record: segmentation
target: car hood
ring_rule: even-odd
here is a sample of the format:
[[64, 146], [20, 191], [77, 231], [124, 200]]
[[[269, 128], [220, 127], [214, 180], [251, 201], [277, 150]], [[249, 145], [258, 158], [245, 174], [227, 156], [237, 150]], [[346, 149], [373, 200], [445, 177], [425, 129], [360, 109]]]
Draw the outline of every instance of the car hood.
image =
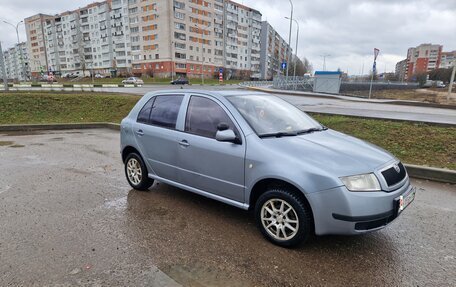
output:
[[297, 160], [301, 163], [311, 167], [320, 169], [333, 175], [342, 176], [352, 175], [372, 172], [396, 158], [388, 152], [374, 145], [353, 137], [331, 130], [302, 134], [304, 135], [276, 138], [266, 138], [262, 139], [264, 144], [272, 151], [280, 153], [282, 158], [286, 158], [293, 161]]

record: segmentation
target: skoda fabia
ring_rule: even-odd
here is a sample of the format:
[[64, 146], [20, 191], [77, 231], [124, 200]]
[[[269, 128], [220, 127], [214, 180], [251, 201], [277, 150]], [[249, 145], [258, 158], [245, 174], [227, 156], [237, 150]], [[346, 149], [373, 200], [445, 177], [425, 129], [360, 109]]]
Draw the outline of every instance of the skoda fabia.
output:
[[413, 201], [415, 193], [403, 164], [387, 151], [361, 140], [327, 128], [291, 104], [277, 97], [263, 93], [240, 91], [209, 92], [205, 91], [179, 90], [148, 93], [140, 100], [121, 124], [121, 152], [127, 180], [134, 189], [148, 190], [155, 180], [181, 188], [240, 208], [253, 210], [259, 228], [264, 236], [274, 243], [283, 246], [293, 246], [306, 241], [310, 235], [339, 234], [361, 234], [381, 229], [394, 220]]

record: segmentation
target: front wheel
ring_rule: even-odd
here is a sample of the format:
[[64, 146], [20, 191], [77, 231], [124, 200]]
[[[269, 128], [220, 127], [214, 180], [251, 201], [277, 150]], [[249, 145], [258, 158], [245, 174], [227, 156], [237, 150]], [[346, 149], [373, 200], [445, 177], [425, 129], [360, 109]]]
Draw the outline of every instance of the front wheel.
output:
[[255, 207], [255, 213], [256, 221], [263, 235], [270, 241], [280, 246], [291, 247], [301, 244], [308, 240], [312, 231], [312, 226], [311, 211], [304, 203], [302, 199], [297, 196], [291, 191], [285, 188], [271, 188], [261, 195], [257, 201]]
[[127, 157], [125, 161], [125, 172], [128, 183], [135, 189], [146, 191], [152, 185], [154, 181], [148, 177], [148, 172], [146, 167], [142, 159], [139, 155], [135, 153], [130, 153]]

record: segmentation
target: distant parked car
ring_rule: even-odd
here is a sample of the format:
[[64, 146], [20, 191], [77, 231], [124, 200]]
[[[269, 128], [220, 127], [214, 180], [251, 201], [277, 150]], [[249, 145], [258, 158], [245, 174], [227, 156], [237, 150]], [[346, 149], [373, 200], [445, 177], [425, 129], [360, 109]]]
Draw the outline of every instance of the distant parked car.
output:
[[97, 73], [97, 75], [96, 73], [94, 77], [98, 79], [106, 78], [105, 77], [105, 76], [99, 73]]
[[45, 82], [57, 82], [56, 78], [54, 77], [56, 76], [50, 75], [43, 75], [40, 79], [40, 81]]
[[188, 79], [182, 77], [180, 78], [179, 78], [175, 80], [170, 82], [171, 85], [183, 85], [187, 84], [188, 86], [189, 82]]
[[123, 84], [128, 84], [143, 85], [144, 83], [144, 81], [138, 78], [134, 77], [131, 77], [122, 81]]

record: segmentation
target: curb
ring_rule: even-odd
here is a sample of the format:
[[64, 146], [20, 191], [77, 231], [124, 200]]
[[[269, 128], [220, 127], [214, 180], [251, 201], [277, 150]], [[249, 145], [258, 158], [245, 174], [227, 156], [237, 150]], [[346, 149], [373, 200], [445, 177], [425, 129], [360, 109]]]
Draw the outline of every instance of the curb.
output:
[[[120, 131], [120, 124], [107, 122], [95, 122], [93, 123], [79, 123], [57, 124], [38, 124], [16, 125], [0, 125], [0, 132], [26, 131], [51, 130], [85, 129], [104, 128]], [[456, 184], [456, 171], [454, 170], [430, 167], [408, 164], [404, 164], [410, 177], [441, 182], [447, 183]]]
[[404, 164], [407, 170], [408, 174], [412, 177], [416, 178], [423, 179], [448, 183], [456, 184], [456, 171], [454, 170], [430, 167], [421, 166], [408, 164]]
[[[401, 100], [397, 100], [383, 99], [386, 100], [382, 102], [370, 101], [361, 97], [355, 97], [347, 95], [342, 95], [328, 94], [322, 95], [316, 94], [309, 92], [300, 92], [281, 90], [268, 89], [257, 87], [244, 87], [245, 89], [260, 91], [268, 93], [273, 93], [286, 95], [299, 96], [308, 96], [318, 98], [324, 98], [328, 99], [329, 98], [341, 100], [360, 102], [370, 103], [377, 104], [389, 104], [410, 106], [423, 107], [427, 107], [447, 109], [456, 109], [456, 105], [444, 105], [432, 103], [414, 102], [407, 101]], [[339, 96], [348, 97], [352, 97], [356, 99], [350, 99], [342, 98]]]

